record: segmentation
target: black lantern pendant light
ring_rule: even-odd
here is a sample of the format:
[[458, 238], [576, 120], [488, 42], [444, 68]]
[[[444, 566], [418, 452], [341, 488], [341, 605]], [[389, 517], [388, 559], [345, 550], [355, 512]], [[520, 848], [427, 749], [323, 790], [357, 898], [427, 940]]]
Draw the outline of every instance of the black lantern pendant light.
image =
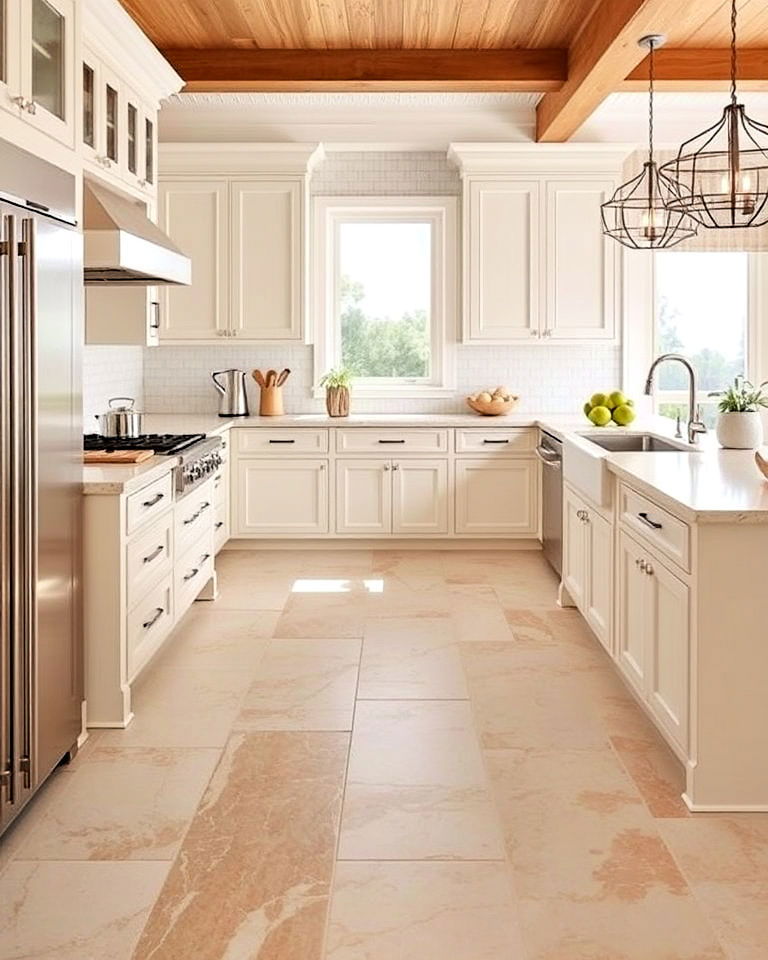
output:
[[768, 126], [746, 116], [744, 105], [737, 102], [736, 84], [737, 68], [737, 19], [736, 0], [731, 1], [731, 71], [730, 103], [725, 107], [721, 118], [715, 125], [683, 143], [676, 158], [663, 165], [659, 171], [677, 184], [678, 193], [669, 203], [670, 210], [686, 213], [708, 228], [760, 227], [768, 223]]
[[695, 234], [699, 225], [684, 212], [673, 209], [671, 204], [679, 195], [678, 187], [659, 170], [654, 159], [654, 49], [666, 41], [662, 35], [648, 35], [637, 42], [649, 50], [649, 154], [641, 173], [617, 189], [612, 198], [601, 206], [604, 233], [625, 246], [635, 249], [655, 249], [668, 248]]

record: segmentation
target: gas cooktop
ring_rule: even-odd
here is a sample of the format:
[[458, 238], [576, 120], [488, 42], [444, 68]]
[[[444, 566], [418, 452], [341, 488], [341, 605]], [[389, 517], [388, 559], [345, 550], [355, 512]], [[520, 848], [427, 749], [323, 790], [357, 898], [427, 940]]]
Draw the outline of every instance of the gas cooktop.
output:
[[148, 434], [133, 438], [107, 438], [97, 434], [89, 434], [84, 436], [84, 450], [89, 451], [141, 450], [146, 449], [153, 450], [155, 454], [166, 455], [178, 454], [195, 444], [205, 439], [205, 434], [180, 435], [170, 434]]

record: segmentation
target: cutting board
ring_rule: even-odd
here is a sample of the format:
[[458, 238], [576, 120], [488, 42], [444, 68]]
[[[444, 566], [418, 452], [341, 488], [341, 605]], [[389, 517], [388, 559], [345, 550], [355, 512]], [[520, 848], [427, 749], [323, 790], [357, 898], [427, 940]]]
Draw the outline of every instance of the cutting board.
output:
[[117, 450], [113, 451], [99, 450], [85, 451], [83, 456], [85, 464], [120, 464], [127, 465], [140, 463], [154, 457], [154, 451], [150, 450]]

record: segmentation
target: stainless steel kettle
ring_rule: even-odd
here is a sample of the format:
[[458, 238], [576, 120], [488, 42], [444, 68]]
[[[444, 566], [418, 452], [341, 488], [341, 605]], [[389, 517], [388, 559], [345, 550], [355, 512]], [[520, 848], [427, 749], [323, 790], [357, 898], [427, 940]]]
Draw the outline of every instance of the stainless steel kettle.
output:
[[[219, 417], [229, 417], [248, 416], [249, 412], [245, 382], [246, 373], [237, 369], [226, 370], [213, 372], [211, 376], [215, 387], [220, 394], [219, 411]], [[224, 378], [222, 382], [217, 378]]]

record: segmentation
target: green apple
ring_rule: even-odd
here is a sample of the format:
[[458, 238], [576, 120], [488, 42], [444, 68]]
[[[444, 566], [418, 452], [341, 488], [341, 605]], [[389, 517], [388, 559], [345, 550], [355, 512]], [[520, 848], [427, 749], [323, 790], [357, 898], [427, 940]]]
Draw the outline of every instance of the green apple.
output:
[[583, 409], [584, 414], [588, 417], [592, 409], [592, 405], [589, 401], [584, 404]]
[[632, 407], [625, 403], [618, 406], [613, 410], [613, 420], [620, 426], [626, 426], [634, 421], [636, 414]]
[[599, 407], [608, 407], [609, 402], [609, 398], [607, 394], [603, 393], [595, 393], [590, 399], [590, 403], [592, 408]]
[[594, 425], [602, 427], [610, 423], [612, 417], [610, 409], [604, 405], [596, 405], [590, 412], [588, 416], [590, 420]]
[[622, 406], [626, 404], [627, 399], [622, 392], [617, 390], [612, 392], [609, 396], [607, 405], [612, 409]]
[[634, 401], [631, 399], [627, 399], [626, 401], [626, 405], [630, 407], [634, 407]]

